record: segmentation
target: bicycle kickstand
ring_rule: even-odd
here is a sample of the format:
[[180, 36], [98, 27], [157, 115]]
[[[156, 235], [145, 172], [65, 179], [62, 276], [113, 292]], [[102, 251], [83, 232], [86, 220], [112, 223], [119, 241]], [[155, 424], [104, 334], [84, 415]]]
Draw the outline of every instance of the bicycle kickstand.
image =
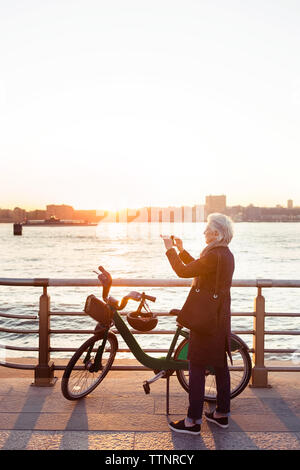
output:
[[146, 394], [150, 394], [150, 384], [151, 384], [161, 378], [166, 378], [166, 411], [167, 417], [169, 414], [169, 385], [170, 377], [168, 373], [167, 376], [164, 370], [162, 370], [151, 379], [143, 382], [143, 387]]
[[165, 372], [166, 371], [162, 370], [152, 378], [149, 380], [143, 382], [143, 387], [146, 394], [149, 394], [150, 392], [150, 384], [151, 384], [159, 379], [164, 377], [165, 376]]

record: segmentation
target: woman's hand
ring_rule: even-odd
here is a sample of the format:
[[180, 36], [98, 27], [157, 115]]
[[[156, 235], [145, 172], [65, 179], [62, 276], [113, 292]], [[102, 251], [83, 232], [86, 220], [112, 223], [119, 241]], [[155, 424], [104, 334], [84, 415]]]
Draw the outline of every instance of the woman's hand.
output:
[[162, 240], [163, 239], [165, 246], [166, 250], [168, 250], [173, 247], [173, 240], [169, 237], [165, 237], [161, 235]]
[[178, 248], [179, 252], [180, 252], [184, 251], [183, 244], [182, 240], [179, 238], [174, 237], [175, 246]]

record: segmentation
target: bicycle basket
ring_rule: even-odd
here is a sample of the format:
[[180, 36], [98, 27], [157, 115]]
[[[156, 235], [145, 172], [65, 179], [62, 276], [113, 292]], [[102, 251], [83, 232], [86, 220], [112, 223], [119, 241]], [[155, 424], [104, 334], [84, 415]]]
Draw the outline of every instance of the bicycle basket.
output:
[[94, 295], [93, 294], [88, 296], [85, 303], [84, 312], [86, 313], [98, 322], [102, 326], [106, 328], [110, 328], [113, 313], [108, 306]]

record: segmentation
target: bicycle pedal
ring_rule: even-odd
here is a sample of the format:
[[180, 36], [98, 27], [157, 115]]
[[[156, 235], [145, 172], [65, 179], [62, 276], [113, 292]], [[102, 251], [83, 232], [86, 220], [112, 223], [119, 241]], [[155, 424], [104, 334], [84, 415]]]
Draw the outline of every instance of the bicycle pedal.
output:
[[145, 394], [150, 394], [150, 386], [148, 382], [146, 380], [144, 383], [143, 381], [143, 386]]

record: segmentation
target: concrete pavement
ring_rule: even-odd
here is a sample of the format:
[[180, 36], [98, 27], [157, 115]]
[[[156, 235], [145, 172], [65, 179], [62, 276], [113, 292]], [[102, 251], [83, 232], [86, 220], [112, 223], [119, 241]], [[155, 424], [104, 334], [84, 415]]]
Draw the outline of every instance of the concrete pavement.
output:
[[[142, 386], [143, 380], [152, 377], [152, 372], [130, 372], [110, 371], [102, 384], [86, 398], [75, 402], [68, 401], [62, 395], [60, 389], [60, 376], [54, 387], [31, 387], [33, 372], [8, 369], [0, 367], [0, 449], [15, 449], [54, 450], [58, 449], [137, 450], [200, 450], [237, 449], [300, 450], [300, 373], [269, 373], [271, 388], [261, 389], [248, 387], [240, 396], [232, 400], [232, 411], [229, 428], [224, 430], [203, 419], [200, 436], [192, 436], [170, 432], [166, 415], [165, 390], [166, 383], [163, 379], [151, 385], [151, 395], [145, 395]], [[170, 384], [170, 420], [181, 418], [186, 414], [187, 404], [187, 395], [173, 375]]]

